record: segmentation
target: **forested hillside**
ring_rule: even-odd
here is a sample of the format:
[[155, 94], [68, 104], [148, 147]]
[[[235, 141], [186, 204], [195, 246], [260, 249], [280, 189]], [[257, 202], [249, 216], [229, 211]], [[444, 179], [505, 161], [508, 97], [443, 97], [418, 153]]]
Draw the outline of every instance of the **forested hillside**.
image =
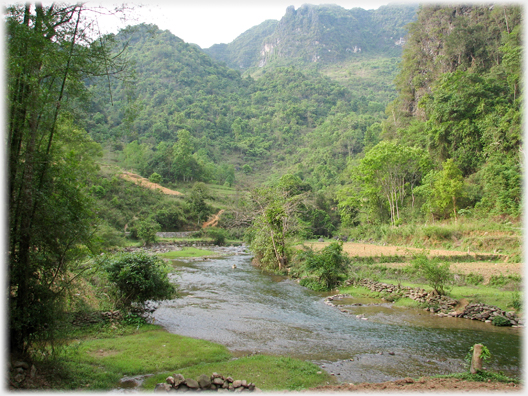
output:
[[[420, 219], [441, 219], [462, 211], [484, 210], [517, 216], [520, 209], [520, 9], [516, 7], [443, 7], [424, 6], [408, 29], [401, 67], [390, 58], [371, 57], [333, 63], [328, 59], [320, 71], [304, 67], [303, 62], [287, 67], [262, 67], [256, 79], [221, 65], [193, 46], [154, 26], [142, 25], [131, 27], [117, 35], [117, 40], [129, 43], [127, 53], [136, 77], [130, 82], [114, 81], [110, 93], [104, 83], [92, 86], [94, 117], [88, 117], [86, 127], [95, 140], [104, 143], [121, 165], [146, 177], [156, 173], [167, 183], [199, 181], [250, 187], [257, 181], [276, 180], [285, 173], [294, 175], [339, 204], [343, 224], [353, 225], [386, 222], [393, 224]], [[293, 38], [302, 26], [310, 32], [321, 31], [313, 27], [362, 20], [367, 28], [350, 30], [369, 38], [371, 52], [383, 52], [384, 47], [369, 32], [377, 29], [383, 37], [390, 27], [397, 29], [413, 7], [381, 7], [376, 13], [323, 6], [303, 6], [298, 10], [290, 9], [278, 25], [268, 21], [244, 34], [228, 48], [241, 57], [271, 30], [286, 35], [301, 48], [308, 48]], [[442, 178], [457, 179], [459, 183], [448, 193], [439, 191]], [[294, 60], [300, 53], [288, 45], [288, 59]]]
[[[138, 25], [120, 33], [115, 39], [128, 42], [127, 56], [136, 75], [132, 81], [113, 80], [110, 92], [105, 81], [90, 87], [94, 98], [90, 115], [86, 117], [86, 127], [95, 140], [116, 151], [123, 166], [134, 170], [147, 177], [155, 172], [161, 175], [165, 182], [188, 181], [210, 181], [233, 184], [234, 170], [249, 169], [259, 174], [271, 167], [280, 174], [286, 163], [292, 165], [290, 157], [297, 154], [297, 148], [310, 146], [314, 136], [324, 135], [328, 129], [327, 117], [337, 117], [342, 125], [331, 133], [340, 147], [327, 152], [333, 158], [341, 152], [359, 153], [363, 146], [363, 135], [373, 122], [381, 122], [385, 103], [372, 100], [380, 94], [376, 89], [354, 91], [317, 72], [293, 67], [266, 69], [257, 81], [249, 76], [243, 77], [237, 72], [215, 62], [196, 47], [185, 43], [166, 31], [161, 31], [154, 26]], [[344, 157], [339, 157], [332, 166], [334, 175], [344, 168]], [[355, 143], [346, 143], [344, 134], [355, 134]], [[319, 162], [319, 157], [311, 155], [313, 161]]]

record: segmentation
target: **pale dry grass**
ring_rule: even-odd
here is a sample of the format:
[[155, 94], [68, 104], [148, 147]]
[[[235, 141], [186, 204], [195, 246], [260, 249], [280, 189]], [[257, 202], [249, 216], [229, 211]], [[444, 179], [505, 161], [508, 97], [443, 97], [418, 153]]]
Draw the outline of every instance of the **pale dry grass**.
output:
[[[381, 246], [370, 244], [347, 242], [343, 244], [343, 251], [351, 257], [357, 256], [362, 257], [396, 256], [409, 257], [417, 253], [426, 252], [429, 257], [468, 256], [467, 252], [444, 250], [437, 249], [433, 250], [427, 250], [415, 248], [392, 246]], [[452, 272], [466, 275], [471, 273], [483, 275], [485, 284], [493, 275], [522, 275], [523, 263], [509, 263], [507, 255], [502, 255], [497, 261], [491, 262], [484, 261], [464, 262], [453, 262], [450, 267]], [[332, 242], [314, 242], [304, 244], [316, 251], [321, 250]], [[382, 265], [392, 268], [400, 268], [409, 265], [408, 261], [403, 263], [383, 263]], [[479, 256], [496, 256], [498, 255], [478, 253]], [[475, 253], [470, 252], [470, 255], [475, 256]]]
[[[358, 256], [363, 257], [394, 256], [411, 256], [419, 253], [426, 252], [429, 257], [440, 256], [468, 256], [467, 252], [437, 249], [429, 250], [409, 247], [389, 246], [382, 246], [370, 244], [346, 242], [343, 245], [343, 251], [347, 253], [350, 257]], [[311, 242], [304, 244], [316, 251], [320, 250], [329, 245], [332, 242]], [[478, 253], [480, 256], [493, 254]], [[469, 254], [475, 255], [474, 251]], [[504, 255], [504, 259], [508, 258]]]

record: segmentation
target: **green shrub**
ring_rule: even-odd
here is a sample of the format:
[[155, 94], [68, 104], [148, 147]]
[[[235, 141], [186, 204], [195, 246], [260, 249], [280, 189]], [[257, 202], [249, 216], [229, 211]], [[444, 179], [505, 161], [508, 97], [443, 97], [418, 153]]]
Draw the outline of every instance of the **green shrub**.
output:
[[347, 257], [343, 255], [342, 242], [333, 242], [318, 253], [313, 252], [313, 250], [309, 249], [299, 253], [299, 257], [302, 262], [302, 270], [307, 276], [307, 278], [302, 279], [300, 284], [317, 291], [325, 291], [330, 290], [337, 286], [346, 276], [347, 265], [348, 261]]
[[420, 275], [424, 277], [430, 286], [440, 295], [445, 295], [447, 286], [453, 283], [454, 276], [450, 271], [450, 264], [447, 262], [442, 263], [437, 258], [429, 259], [423, 254], [416, 257], [412, 262], [414, 268], [418, 271]]
[[495, 316], [492, 321], [492, 324], [496, 326], [511, 326], [511, 322], [506, 317], [502, 316]]
[[501, 274], [502, 275], [492, 275], [488, 283], [489, 286], [498, 287], [503, 287], [511, 283], [520, 283], [522, 279], [519, 275], [509, 275], [505, 276]]
[[482, 284], [484, 280], [484, 276], [480, 274], [477, 274], [471, 273], [465, 276], [465, 280], [466, 284], [473, 285], [477, 285]]
[[159, 184], [161, 183], [163, 178], [162, 177], [161, 175], [155, 172], [154, 173], [153, 172], [149, 178], [149, 181], [153, 183]]
[[136, 231], [138, 238], [143, 242], [144, 246], [148, 246], [156, 241], [156, 234], [161, 230], [161, 226], [157, 222], [153, 220], [148, 219], [146, 220], [138, 221], [134, 227]]
[[168, 299], [173, 297], [176, 293], [176, 289], [175, 285], [171, 283], [168, 277], [169, 270], [165, 262], [158, 257], [149, 255], [143, 252], [137, 252], [135, 253], [122, 253], [114, 256], [104, 267], [109, 279], [114, 285], [116, 289], [117, 300], [117, 305], [128, 309], [132, 302], [142, 303], [150, 299]]
[[215, 227], [211, 227], [206, 229], [206, 235], [214, 241], [212, 242], [216, 245], [221, 246], [225, 245], [226, 239], [227, 241], [228, 232], [224, 229]]

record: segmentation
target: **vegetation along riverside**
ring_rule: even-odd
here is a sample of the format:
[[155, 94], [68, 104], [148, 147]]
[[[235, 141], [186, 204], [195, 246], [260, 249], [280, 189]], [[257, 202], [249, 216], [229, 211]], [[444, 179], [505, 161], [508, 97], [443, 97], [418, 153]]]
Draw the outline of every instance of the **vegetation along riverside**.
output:
[[229, 43], [200, 48], [146, 22], [128, 26], [115, 34], [98, 34], [90, 4], [7, 4], [4, 19], [6, 39], [6, 111], [7, 287], [6, 388], [12, 390], [74, 390], [219, 391], [518, 390], [523, 389], [521, 348], [524, 323], [522, 259], [522, 7], [515, 4], [386, 5], [373, 10], [326, 5], [289, 6], [280, 20], [263, 21]]

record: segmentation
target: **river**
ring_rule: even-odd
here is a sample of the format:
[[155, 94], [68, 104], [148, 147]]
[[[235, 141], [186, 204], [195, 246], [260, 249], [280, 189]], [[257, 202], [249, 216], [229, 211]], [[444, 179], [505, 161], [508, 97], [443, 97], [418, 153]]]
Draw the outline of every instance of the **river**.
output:
[[521, 377], [521, 329], [497, 327], [487, 323], [459, 318], [441, 318], [419, 309], [397, 308], [380, 300], [347, 299], [342, 302], [350, 313], [342, 313], [339, 308], [326, 305], [323, 298], [333, 293], [314, 292], [285, 277], [266, 274], [251, 265], [251, 257], [247, 255], [236, 255], [227, 258], [192, 262], [172, 261], [176, 272], [175, 281], [179, 286], [180, 298], [163, 302], [153, 314], [155, 322], [173, 333], [213, 341], [227, 346], [235, 356], [244, 356], [257, 353], [285, 355], [311, 361], [333, 374], [342, 382], [381, 382], [401, 378], [450, 373], [464, 371], [464, 357], [474, 343], [483, 343], [488, 347], [493, 357], [489, 367], [510, 376]]

